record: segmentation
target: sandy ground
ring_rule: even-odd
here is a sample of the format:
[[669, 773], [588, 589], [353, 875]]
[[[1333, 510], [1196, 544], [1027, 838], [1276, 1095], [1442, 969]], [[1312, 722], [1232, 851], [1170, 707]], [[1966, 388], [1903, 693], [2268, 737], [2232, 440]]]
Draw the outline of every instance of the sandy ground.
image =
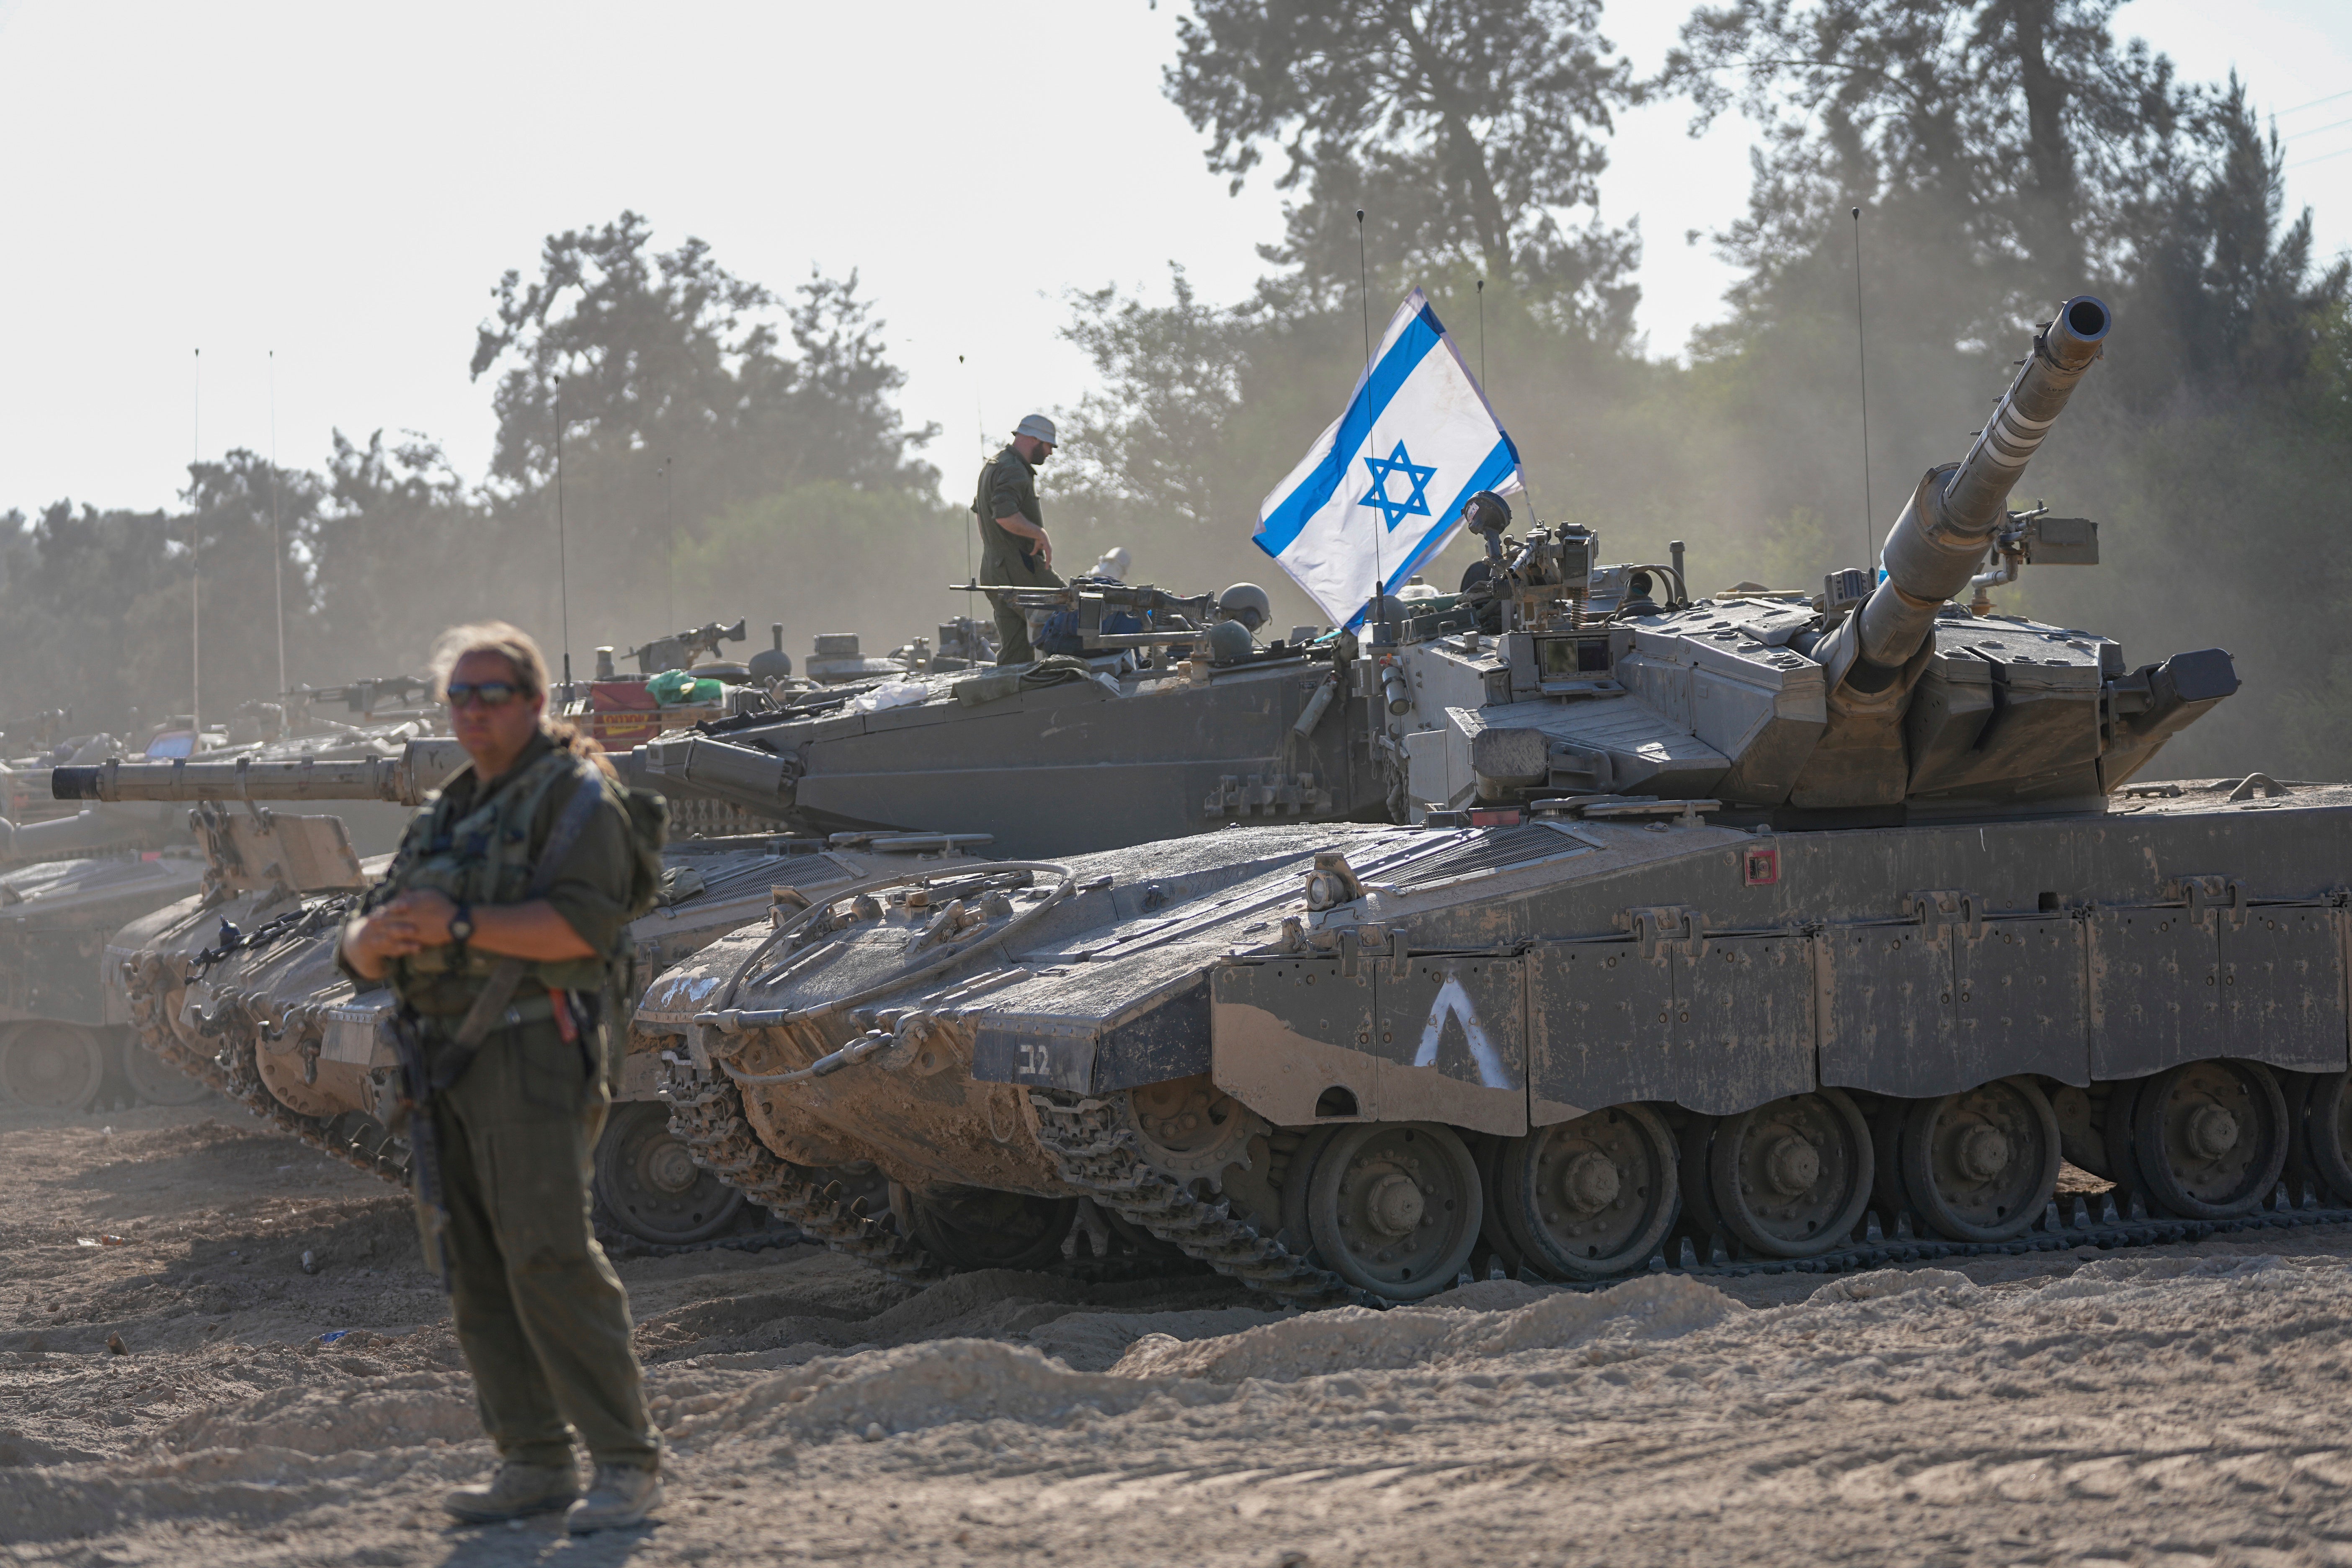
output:
[[467, 1380], [397, 1195], [213, 1105], [57, 1121], [0, 1115], [0, 1562], [80, 1563], [646, 1564], [707, 1562], [1242, 1563], [2352, 1563], [2352, 1436], [2347, 1436], [2352, 1233], [2305, 1229], [2141, 1252], [1717, 1286], [1662, 1276], [1586, 1295], [1491, 1280], [1409, 1310], [1277, 1316], [1213, 1279], [1092, 1289], [1030, 1275], [971, 1275], [917, 1295], [813, 1248], [625, 1262], [656, 1409], [672, 1447], [669, 1502], [653, 1527], [572, 1542], [552, 1524], [454, 1529], [436, 1499], [488, 1467]]

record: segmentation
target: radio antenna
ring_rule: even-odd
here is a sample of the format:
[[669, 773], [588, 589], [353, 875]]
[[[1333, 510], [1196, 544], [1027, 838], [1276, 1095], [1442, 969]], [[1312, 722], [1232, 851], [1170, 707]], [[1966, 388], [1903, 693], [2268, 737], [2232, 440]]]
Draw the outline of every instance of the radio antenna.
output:
[[[975, 413], [975, 430], [983, 461], [988, 460], [988, 446], [986, 429], [976, 377], [972, 381]], [[964, 531], [967, 547], [968, 583], [976, 583], [976, 570], [973, 559], [974, 538], [978, 531], [978, 514], [975, 512], [975, 525]], [[965, 354], [957, 355], [960, 366], [968, 366]]]
[[[1370, 426], [1370, 379], [1372, 373], [1372, 354], [1369, 331], [1369, 289], [1364, 231], [1365, 209], [1359, 207], [1355, 212], [1359, 238], [1360, 262], [1360, 303], [1362, 323], [1368, 418], [1368, 442], [1374, 456], [1378, 456], [1377, 443]], [[1375, 561], [1375, 604], [1380, 609], [1379, 624], [1385, 629], [1388, 622], [1383, 563], [1381, 558], [1381, 521], [1386, 514], [1376, 506], [1373, 536]], [[1381, 499], [1386, 500], [1385, 474], [1375, 468], [1375, 483], [1379, 484]]]
[[1861, 206], [1855, 205], [1851, 208], [1856, 270], [1856, 312], [1858, 367], [1862, 434], [1862, 461], [1865, 495], [1864, 532], [1864, 568], [1874, 566], [1874, 506], [1872, 501], [1866, 379], [1866, 346], [1863, 289], [1863, 258], [1860, 238]]
[[1486, 382], [1486, 334], [1484, 329], [1483, 302], [1484, 279], [1480, 278], [1475, 282], [1477, 305], [1477, 319], [1479, 333], [1480, 363], [1479, 379], [1483, 389]]
[[270, 438], [269, 478], [277, 626], [278, 658], [279, 676], [278, 689], [281, 695], [289, 690], [283, 591], [283, 553], [278, 492], [278, 449], [275, 437], [274, 349], [268, 352], [268, 381]]
[[194, 349], [192, 382], [191, 531], [191, 734], [189, 756], [195, 756], [202, 734], [200, 702], [200, 554], [202, 500], [197, 468], [201, 448], [201, 347]]
[[659, 466], [658, 474], [664, 487], [667, 541], [666, 596], [666, 617], [668, 626], [675, 627], [677, 624], [675, 613], [675, 557], [677, 540], [675, 526], [674, 492], [671, 484], [671, 470], [674, 458], [666, 456]]
[[572, 671], [570, 658], [568, 610], [568, 563], [563, 506], [563, 463], [562, 455], [564, 426], [561, 403], [562, 376], [554, 378], [556, 508], [559, 536], [559, 584], [562, 644], [562, 675], [566, 701], [571, 697]]

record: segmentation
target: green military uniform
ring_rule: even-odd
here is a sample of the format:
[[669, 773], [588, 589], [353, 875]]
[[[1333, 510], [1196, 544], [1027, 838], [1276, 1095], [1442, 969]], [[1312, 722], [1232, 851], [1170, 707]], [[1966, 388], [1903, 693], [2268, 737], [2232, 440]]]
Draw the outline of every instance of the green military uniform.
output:
[[[1064, 581], [1038, 558], [1036, 542], [1008, 532], [994, 519], [1017, 514], [1042, 530], [1044, 525], [1036, 494], [1034, 468], [1009, 443], [981, 472], [973, 507], [982, 543], [980, 580], [983, 585], [1026, 587], [1059, 587]], [[1000, 600], [995, 603], [995, 619], [1000, 634], [1000, 666], [1034, 662], [1026, 621], [1013, 605]]]
[[[593, 1151], [609, 1108], [614, 961], [599, 957], [528, 964], [505, 1019], [430, 1109], [438, 1144], [453, 1315], [485, 1426], [507, 1461], [570, 1467], [574, 1431], [599, 1464], [656, 1468], [659, 1446], [642, 1389], [625, 1289], [593, 1237], [589, 1188]], [[391, 869], [364, 902], [371, 910], [402, 890], [430, 888], [473, 907], [521, 902], [557, 817], [577, 787], [599, 787], [607, 796], [570, 847], [543, 897], [598, 954], [618, 954], [638, 877], [638, 847], [626, 806], [601, 773], [541, 735], [487, 788], [462, 768], [412, 822]], [[387, 976], [399, 999], [419, 1017], [428, 1064], [446, 1061], [462, 1017], [500, 959], [455, 943], [394, 961]], [[569, 1037], [556, 1016], [562, 992], [583, 999]]]

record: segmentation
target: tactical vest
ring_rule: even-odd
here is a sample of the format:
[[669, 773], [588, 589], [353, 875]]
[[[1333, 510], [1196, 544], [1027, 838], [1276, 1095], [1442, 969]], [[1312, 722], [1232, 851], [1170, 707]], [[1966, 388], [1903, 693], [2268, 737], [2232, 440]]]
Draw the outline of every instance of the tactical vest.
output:
[[986, 463], [981, 471], [972, 510], [976, 516], [982, 545], [983, 582], [1029, 585], [1036, 574], [1033, 542], [1012, 534], [995, 521], [995, 493], [999, 471], [1010, 464], [1013, 475], [1017, 512], [1034, 526], [1043, 527], [1041, 509], [1035, 496], [1033, 468], [1009, 446]]
[[[550, 794], [568, 779], [579, 778], [583, 788], [603, 788], [598, 770], [558, 746], [461, 817], [446, 790], [409, 827], [383, 896], [415, 889], [436, 889], [458, 903], [475, 907], [521, 902], [533, 871], [532, 826]], [[467, 944], [425, 949], [394, 963], [391, 978], [397, 994], [423, 1013], [462, 1013], [502, 959]], [[601, 955], [571, 960], [527, 962], [522, 995], [537, 989], [597, 992], [604, 988], [612, 958]]]

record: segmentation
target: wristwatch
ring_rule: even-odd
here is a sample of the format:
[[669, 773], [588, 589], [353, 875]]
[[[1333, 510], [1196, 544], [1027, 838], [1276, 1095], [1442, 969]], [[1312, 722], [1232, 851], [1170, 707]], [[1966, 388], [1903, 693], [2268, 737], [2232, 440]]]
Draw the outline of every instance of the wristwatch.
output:
[[475, 929], [469, 906], [460, 902], [457, 907], [448, 923], [448, 933], [452, 943], [463, 944], [470, 939]]

